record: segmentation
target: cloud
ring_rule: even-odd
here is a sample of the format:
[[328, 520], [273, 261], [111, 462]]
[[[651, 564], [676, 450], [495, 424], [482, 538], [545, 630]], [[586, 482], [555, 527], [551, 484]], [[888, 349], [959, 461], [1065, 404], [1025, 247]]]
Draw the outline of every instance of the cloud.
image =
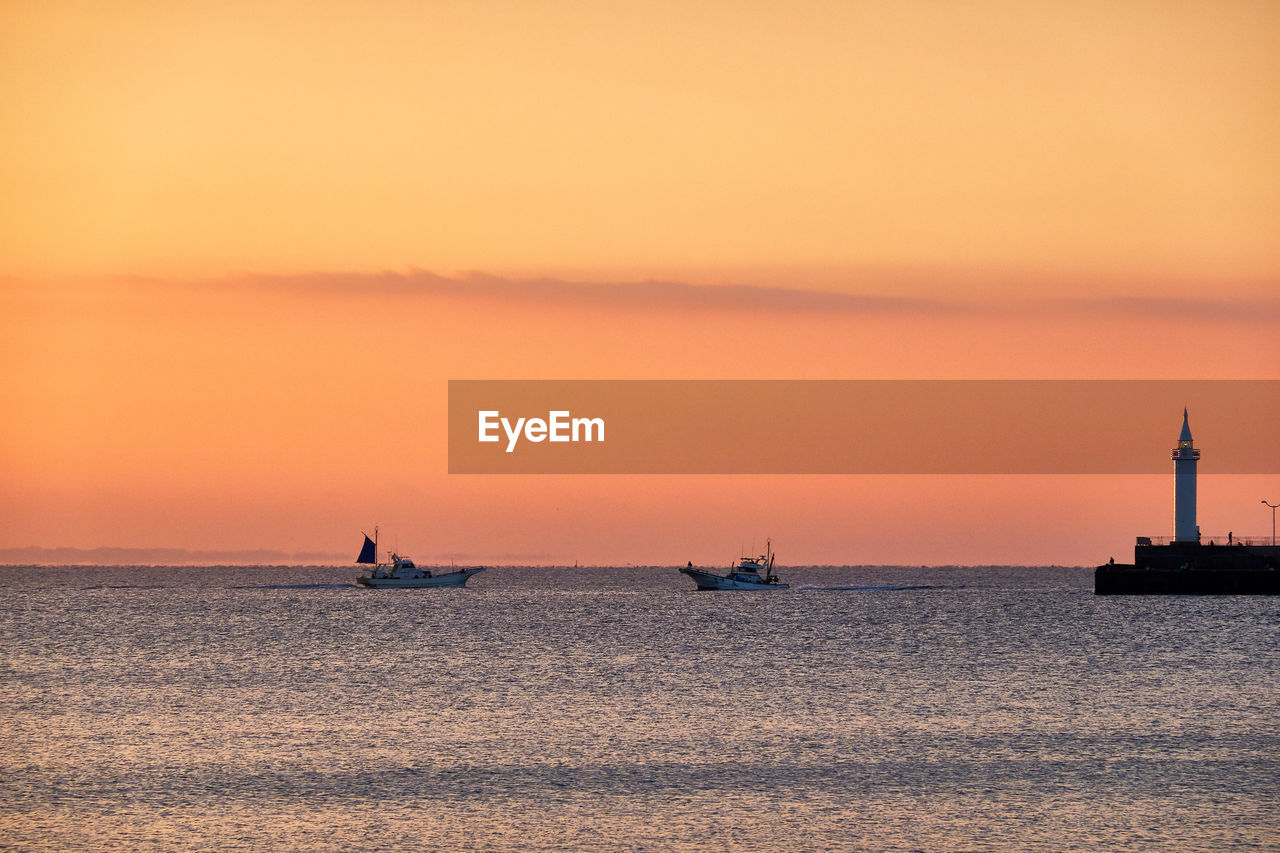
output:
[[627, 282], [574, 281], [554, 278], [509, 278], [478, 272], [449, 276], [416, 269], [405, 273], [385, 272], [374, 274], [322, 273], [294, 276], [257, 276], [216, 282], [221, 285], [282, 289], [313, 294], [324, 293], [430, 295], [587, 306], [628, 308], [641, 307], [687, 311], [773, 311], [807, 313], [871, 313], [964, 312], [972, 309], [964, 303], [906, 297], [873, 295], [801, 288], [764, 287], [735, 284], [708, 285], [650, 279]]
[[[699, 284], [658, 278], [618, 282], [572, 280], [548, 277], [518, 278], [475, 272], [446, 275], [421, 269], [372, 273], [318, 272], [294, 275], [239, 275], [188, 282], [123, 277], [111, 279], [119, 287], [163, 291], [175, 288], [242, 294], [288, 293], [299, 296], [434, 297], [603, 309], [714, 313], [733, 312], [802, 315], [992, 318], [1144, 318], [1246, 324], [1280, 321], [1280, 300], [1263, 298], [1220, 298], [1154, 297], [1125, 295], [1082, 298], [1056, 296], [1023, 298], [998, 295], [947, 297], [884, 294], [896, 285], [892, 274], [880, 273], [863, 278], [851, 273], [851, 280], [872, 283], [879, 293], [823, 288], [736, 284]], [[982, 293], [981, 283], [970, 274], [956, 280], [953, 293]], [[931, 282], [935, 290], [946, 286], [954, 274], [940, 269]], [[900, 286], [916, 291], [927, 277], [916, 271]], [[1036, 292], [1036, 283], [1028, 280], [1023, 292]], [[1215, 292], [1215, 287], [1205, 284], [1205, 292]]]
[[1046, 301], [1046, 307], [1056, 307], [1074, 314], [1091, 315], [1098, 314], [1223, 322], [1270, 322], [1280, 319], [1280, 300], [1226, 300], [1174, 298], [1120, 297], [1086, 300], [1067, 299]]

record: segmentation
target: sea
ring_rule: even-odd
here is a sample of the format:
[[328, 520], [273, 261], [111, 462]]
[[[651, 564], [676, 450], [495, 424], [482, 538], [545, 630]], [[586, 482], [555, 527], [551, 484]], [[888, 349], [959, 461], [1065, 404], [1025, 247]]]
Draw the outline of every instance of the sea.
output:
[[462, 589], [368, 590], [354, 585], [355, 567], [6, 567], [0, 570], [0, 850], [37, 851], [1244, 851], [1280, 850], [1280, 599], [1269, 597], [1094, 597], [1088, 569], [1051, 567], [781, 567], [789, 591], [699, 592], [673, 567], [491, 568]]

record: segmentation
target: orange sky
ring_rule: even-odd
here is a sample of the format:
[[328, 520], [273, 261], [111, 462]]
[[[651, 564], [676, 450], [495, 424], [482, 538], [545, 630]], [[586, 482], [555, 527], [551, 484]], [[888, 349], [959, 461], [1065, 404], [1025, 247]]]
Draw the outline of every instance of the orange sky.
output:
[[[773, 535], [786, 562], [1090, 562], [1124, 554], [1134, 535], [1171, 528], [1172, 478], [449, 477], [445, 472], [445, 385], [453, 378], [1278, 378], [1280, 291], [1280, 8], [1272, 3], [745, 4], [129, 3], [17, 2], [0, 9], [0, 100], [6, 151], [0, 171], [0, 547], [73, 545], [345, 551], [376, 521], [414, 556], [522, 562], [728, 562], [741, 543]], [[1222, 477], [1201, 482], [1202, 529], [1265, 532], [1258, 499], [1279, 500], [1275, 477]]]

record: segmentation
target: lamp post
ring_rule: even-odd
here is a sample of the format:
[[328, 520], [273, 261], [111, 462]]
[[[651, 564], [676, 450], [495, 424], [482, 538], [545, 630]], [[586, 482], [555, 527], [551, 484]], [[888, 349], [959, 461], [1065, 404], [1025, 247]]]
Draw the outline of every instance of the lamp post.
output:
[[1280, 504], [1271, 504], [1265, 500], [1260, 501], [1272, 509], [1273, 523], [1272, 546], [1276, 546], [1276, 509], [1280, 508]]

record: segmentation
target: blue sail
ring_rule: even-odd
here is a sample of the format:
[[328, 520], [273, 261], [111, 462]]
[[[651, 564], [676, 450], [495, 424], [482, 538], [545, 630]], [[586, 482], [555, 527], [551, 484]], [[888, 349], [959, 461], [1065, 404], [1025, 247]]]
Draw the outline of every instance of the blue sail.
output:
[[359, 564], [376, 564], [376, 543], [366, 535], [364, 537], [364, 543], [360, 553], [356, 561]]

